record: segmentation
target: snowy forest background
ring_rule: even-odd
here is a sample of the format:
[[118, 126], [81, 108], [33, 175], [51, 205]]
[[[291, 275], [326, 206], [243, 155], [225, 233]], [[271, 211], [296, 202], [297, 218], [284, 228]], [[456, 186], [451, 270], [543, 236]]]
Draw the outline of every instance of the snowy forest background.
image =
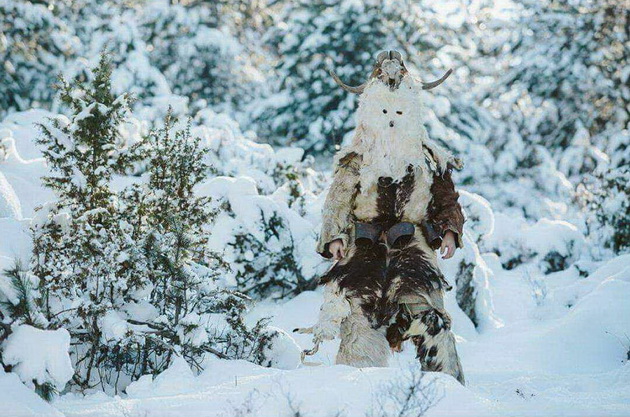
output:
[[[145, 0], [0, 0], [0, 269], [0, 415], [164, 415], [198, 413], [202, 415], [419, 415], [426, 410], [431, 415], [630, 414], [630, 131], [630, 6], [626, 0], [510, 0], [388, 1], [366, 0]], [[314, 252], [321, 211], [329, 182], [332, 154], [352, 136], [356, 98], [337, 87], [326, 71], [331, 66], [347, 84], [363, 83], [379, 50], [400, 49], [414, 75], [429, 80], [453, 67], [449, 81], [425, 95], [428, 134], [465, 161], [465, 169], [454, 176], [466, 214], [465, 247], [441, 266], [455, 289], [446, 297], [469, 386], [464, 388], [445, 375], [418, 376], [410, 347], [389, 368], [360, 370], [332, 365], [337, 342], [329, 342], [313, 359], [323, 366], [300, 366], [300, 349], [311, 348], [309, 336], [290, 334], [291, 329], [314, 323], [321, 299], [315, 280], [331, 265]], [[424, 395], [409, 403], [409, 383], [425, 387]]]

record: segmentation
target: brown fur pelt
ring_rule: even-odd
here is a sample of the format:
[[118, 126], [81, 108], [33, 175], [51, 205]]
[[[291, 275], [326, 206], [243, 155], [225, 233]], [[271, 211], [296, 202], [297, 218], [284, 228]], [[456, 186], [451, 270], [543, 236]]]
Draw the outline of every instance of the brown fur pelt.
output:
[[[325, 203], [318, 253], [330, 258], [329, 244], [337, 238], [343, 242], [346, 254], [320, 280], [337, 295], [348, 302], [350, 307], [340, 322], [341, 347], [336, 362], [361, 366], [381, 366], [385, 364], [389, 347], [399, 350], [403, 340], [410, 339], [416, 344], [423, 369], [448, 372], [464, 383], [448, 315], [443, 308], [443, 292], [450, 289], [438, 267], [435, 249], [447, 230], [455, 234], [457, 247], [462, 247], [462, 228], [464, 220], [450, 174], [452, 168], [461, 168], [461, 163], [444, 149], [429, 139], [423, 124], [422, 87], [410, 77], [404, 77], [398, 89], [393, 90], [376, 80], [369, 82], [360, 98], [355, 137], [353, 143], [336, 156], [334, 178]], [[372, 229], [385, 233], [393, 226], [402, 222], [414, 225], [413, 233], [392, 241], [385, 239], [355, 239], [356, 223], [368, 223]], [[431, 223], [437, 239], [428, 239], [421, 224]], [[325, 327], [323, 322], [313, 328]]]

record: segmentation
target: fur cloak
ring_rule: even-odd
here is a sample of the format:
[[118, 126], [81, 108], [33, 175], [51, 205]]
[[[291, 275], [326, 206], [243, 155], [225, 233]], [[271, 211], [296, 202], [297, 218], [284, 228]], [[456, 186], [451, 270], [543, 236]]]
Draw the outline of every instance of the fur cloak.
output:
[[[407, 75], [396, 90], [392, 91], [377, 79], [368, 84], [360, 97], [355, 136], [351, 144], [336, 155], [334, 166], [334, 178], [324, 206], [322, 227], [317, 251], [324, 257], [332, 257], [328, 247], [336, 238], [343, 241], [346, 255], [321, 278], [322, 283], [334, 282], [351, 302], [351, 308], [361, 308], [370, 325], [375, 329], [392, 326], [400, 309], [401, 300], [419, 295], [436, 307], [442, 308], [441, 292], [449, 287], [438, 268], [435, 249], [440, 246], [442, 237], [449, 230], [455, 234], [457, 246], [462, 247], [462, 230], [464, 219], [451, 176], [451, 169], [461, 169], [461, 162], [429, 138], [423, 124], [422, 92], [419, 83]], [[409, 222], [415, 226], [413, 234], [392, 242], [365, 242], [355, 240], [355, 227], [358, 222], [377, 226], [385, 232], [399, 222]], [[395, 336], [388, 337], [392, 345], [396, 343]]]

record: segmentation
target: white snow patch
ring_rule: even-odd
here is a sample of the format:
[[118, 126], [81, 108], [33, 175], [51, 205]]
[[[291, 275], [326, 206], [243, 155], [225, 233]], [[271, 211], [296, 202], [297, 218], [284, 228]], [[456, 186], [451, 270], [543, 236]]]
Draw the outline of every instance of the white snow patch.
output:
[[67, 382], [71, 379], [74, 372], [68, 352], [70, 348], [70, 335], [66, 329], [48, 330], [41, 330], [28, 325], [20, 325], [15, 327], [3, 345], [3, 359], [4, 363], [13, 367], [12, 369], [28, 387], [32, 387], [35, 380], [38, 384], [51, 383], [58, 391], [62, 390]]
[[18, 375], [11, 373], [6, 373], [0, 369], [0, 415], [8, 417], [64, 417], [63, 413], [59, 411], [52, 405], [46, 402], [42, 399], [33, 391], [20, 382]]
[[272, 346], [265, 351], [265, 357], [269, 359], [267, 365], [279, 369], [296, 369], [301, 363], [301, 352], [302, 350], [289, 333], [279, 328], [271, 326], [266, 327], [267, 332], [275, 333], [276, 335], [272, 340]]

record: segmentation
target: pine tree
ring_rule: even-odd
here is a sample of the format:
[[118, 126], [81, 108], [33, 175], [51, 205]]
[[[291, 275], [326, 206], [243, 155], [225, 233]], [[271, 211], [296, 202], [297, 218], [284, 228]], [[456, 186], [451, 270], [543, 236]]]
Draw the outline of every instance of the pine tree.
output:
[[[223, 111], [232, 111], [244, 102], [250, 100], [259, 86], [261, 76], [250, 61], [250, 54], [235, 35], [236, 30], [233, 21], [234, 9], [240, 10], [239, 6], [240, 2], [226, 1], [208, 2], [204, 0], [178, 3], [155, 2], [146, 6], [142, 16], [142, 31], [150, 50], [149, 58], [152, 64], [164, 74], [174, 93], [188, 97], [191, 101], [204, 100], [209, 105]], [[247, 15], [242, 15], [240, 19], [248, 19]]]
[[[39, 210], [38, 219], [34, 224], [34, 251], [32, 270], [40, 278], [43, 308], [51, 328], [66, 327], [71, 333], [75, 347], [73, 357], [77, 372], [73, 381], [79, 388], [99, 387], [117, 392], [129, 382], [146, 374], [155, 374], [167, 368], [176, 356], [182, 356], [197, 370], [207, 355], [255, 360], [262, 363], [276, 333], [266, 331], [264, 320], [252, 327], [244, 324], [247, 298], [241, 294], [220, 288], [216, 282], [224, 266], [216, 257], [205, 250], [204, 227], [212, 218], [207, 199], [194, 196], [194, 189], [208, 174], [208, 166], [203, 162], [206, 152], [199, 139], [190, 137], [190, 126], [173, 133], [174, 123], [169, 114], [164, 128], [151, 133], [145, 141], [132, 149], [120, 149], [119, 128], [128, 110], [128, 95], [116, 97], [111, 93], [111, 61], [103, 57], [90, 82], [73, 85], [63, 82], [61, 97], [74, 113], [68, 124], [61, 117], [41, 126], [43, 153], [54, 173], [43, 181], [57, 193], [58, 200]], [[111, 179], [118, 172], [124, 172], [140, 156], [147, 164], [147, 184], [138, 183], [119, 193], [112, 191]]]
[[143, 37], [141, 29], [143, 10], [146, 6], [142, 2], [122, 0], [110, 0], [103, 2], [97, 2], [90, 0], [55, 0], [53, 4], [56, 15], [72, 28], [80, 42], [78, 54], [81, 58], [68, 63], [66, 73], [69, 77], [89, 80], [92, 76], [91, 68], [98, 64], [98, 56], [104, 51], [109, 51], [113, 65], [111, 79], [113, 92], [119, 95], [125, 93], [133, 95], [137, 107], [143, 104], [149, 105], [154, 97], [169, 95], [171, 90], [166, 79], [159, 69], [152, 65], [149, 59], [150, 48]]
[[190, 123], [182, 129], [168, 112], [163, 129], [152, 130], [143, 146], [147, 163], [147, 184], [130, 188], [125, 193], [125, 210], [129, 223], [133, 225], [135, 236], [142, 240], [147, 273], [152, 289], [147, 300], [155, 314], [134, 323], [149, 326], [153, 331], [139, 354], [143, 359], [132, 378], [148, 373], [156, 374], [167, 368], [176, 356], [182, 355], [195, 370], [201, 370], [203, 359], [209, 355], [233, 359], [246, 359], [261, 363], [265, 361], [265, 351], [271, 344], [276, 334], [265, 330], [265, 321], [260, 321], [252, 327], [245, 324], [244, 317], [249, 299], [242, 294], [219, 286], [227, 267], [217, 256], [206, 249], [207, 227], [215, 216], [207, 197], [196, 197], [195, 190], [211, 171], [205, 161], [208, 150], [203, 147], [199, 138], [191, 136]]
[[108, 361], [122, 359], [118, 353], [136, 335], [131, 327], [120, 336], [112, 327], [126, 304], [139, 298], [149, 283], [140, 272], [142, 261], [137, 243], [132, 238], [130, 225], [121, 218], [117, 196], [111, 188], [111, 179], [115, 172], [122, 169], [119, 128], [128, 113], [129, 99], [127, 95], [116, 97], [111, 92], [111, 61], [103, 55], [90, 83], [80, 83], [75, 87], [62, 80], [60, 97], [73, 113], [69, 123], [58, 117], [40, 126], [42, 134], [38, 141], [53, 174], [43, 179], [45, 185], [57, 194], [58, 200], [39, 210], [38, 219], [33, 225], [34, 251], [31, 270], [40, 279], [44, 312], [52, 328], [64, 327], [69, 330], [75, 342], [74, 361], [76, 365], [75, 383], [84, 388], [107, 383], [113, 384], [112, 374], [99, 372]]
[[[72, 383], [81, 389], [98, 386], [107, 391], [117, 392], [142, 375], [159, 373], [168, 367], [176, 356], [182, 356], [198, 371], [206, 355], [252, 360], [263, 364], [277, 333], [266, 328], [265, 320], [249, 327], [244, 320], [248, 297], [221, 287], [218, 282], [225, 267], [217, 256], [206, 251], [206, 226], [214, 216], [206, 198], [196, 196], [194, 190], [205, 179], [210, 169], [205, 162], [206, 151], [199, 138], [191, 137], [190, 126], [176, 130], [170, 112], [162, 129], [152, 131], [144, 141], [127, 149], [120, 137], [120, 128], [129, 110], [129, 95], [113, 96], [111, 84], [112, 65], [107, 56], [103, 56], [90, 81], [70, 84], [62, 80], [61, 97], [72, 113], [70, 120], [60, 117], [41, 125], [40, 145], [53, 174], [43, 179], [45, 185], [55, 191], [58, 199], [39, 209], [33, 225], [34, 250], [31, 269], [39, 279], [42, 309], [51, 329], [63, 327], [70, 331], [73, 341], [73, 357], [76, 373]], [[125, 172], [140, 158], [146, 166], [145, 182], [139, 181], [119, 193], [111, 188], [114, 175]]]

